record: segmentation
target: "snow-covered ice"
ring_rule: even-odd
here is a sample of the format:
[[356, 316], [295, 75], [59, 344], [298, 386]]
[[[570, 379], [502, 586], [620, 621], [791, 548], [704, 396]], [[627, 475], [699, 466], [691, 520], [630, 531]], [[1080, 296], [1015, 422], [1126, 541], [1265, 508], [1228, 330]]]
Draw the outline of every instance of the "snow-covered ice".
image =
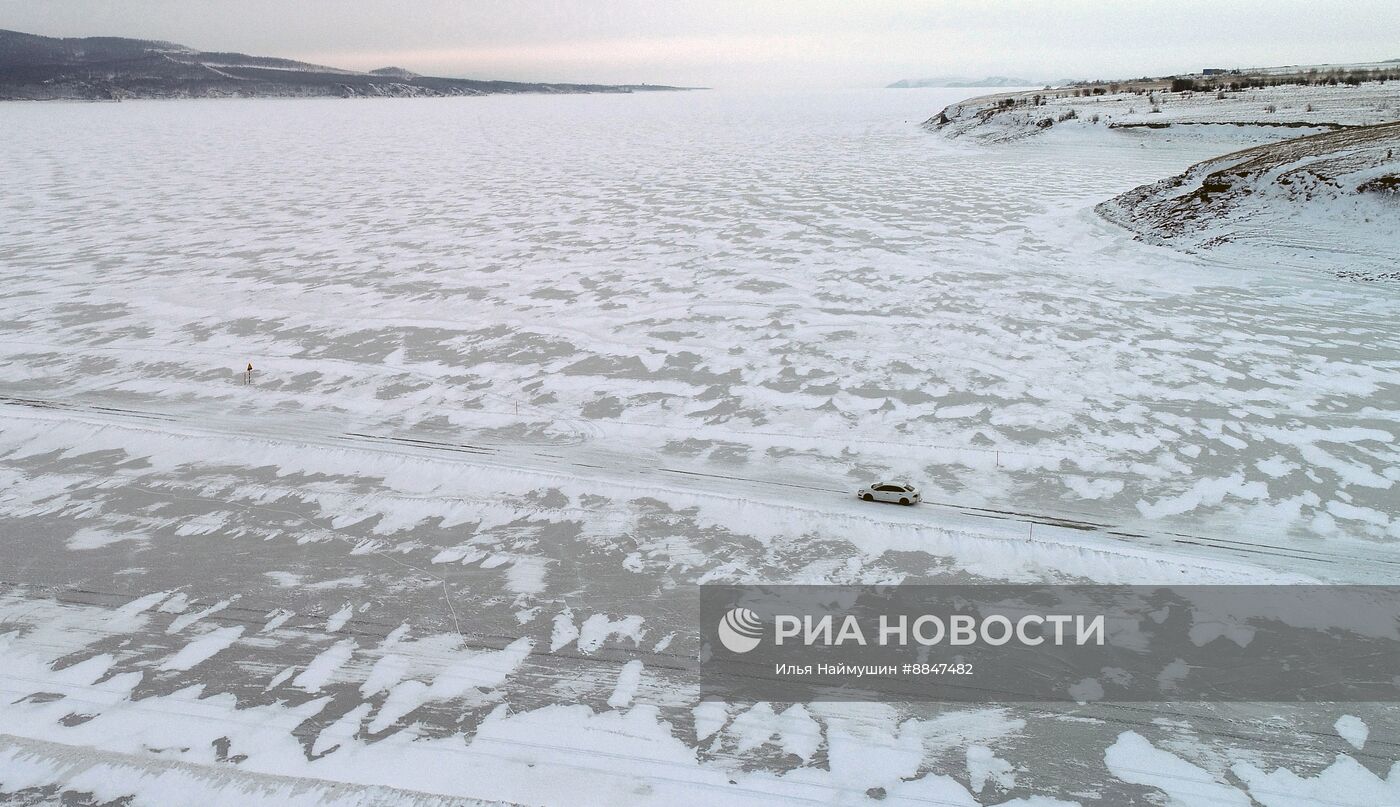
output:
[[[7, 562], [0, 603], [0, 797], [210, 801], [221, 790], [240, 803], [446, 803], [460, 797], [551, 804], [835, 803], [1014, 805], [1222, 803], [1311, 804], [1342, 795], [1372, 805], [1396, 790], [1393, 705], [1098, 704], [1086, 682], [1083, 705], [699, 704], [693, 593], [700, 582], [1391, 582], [1400, 566], [1400, 338], [1397, 288], [1147, 246], [1092, 214], [1094, 204], [1234, 148], [1225, 128], [1186, 137], [1100, 131], [987, 147], [930, 136], [917, 126], [958, 90], [778, 95], [707, 94], [370, 101], [246, 101], [5, 106], [0, 165], [0, 534]], [[925, 489], [924, 507], [869, 509], [849, 494], [872, 477], [909, 477]]]
[[242, 636], [244, 627], [239, 626], [216, 629], [192, 641], [160, 666], [162, 670], [187, 670], [209, 659], [230, 646]]

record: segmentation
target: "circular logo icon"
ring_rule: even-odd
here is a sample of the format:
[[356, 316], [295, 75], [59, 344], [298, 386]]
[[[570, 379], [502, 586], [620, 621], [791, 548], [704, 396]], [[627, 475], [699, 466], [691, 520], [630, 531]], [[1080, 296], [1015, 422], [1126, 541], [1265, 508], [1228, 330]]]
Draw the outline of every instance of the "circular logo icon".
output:
[[722, 645], [731, 652], [742, 654], [753, 650], [760, 642], [762, 634], [762, 622], [756, 613], [747, 608], [737, 607], [727, 612], [719, 623], [717, 633]]

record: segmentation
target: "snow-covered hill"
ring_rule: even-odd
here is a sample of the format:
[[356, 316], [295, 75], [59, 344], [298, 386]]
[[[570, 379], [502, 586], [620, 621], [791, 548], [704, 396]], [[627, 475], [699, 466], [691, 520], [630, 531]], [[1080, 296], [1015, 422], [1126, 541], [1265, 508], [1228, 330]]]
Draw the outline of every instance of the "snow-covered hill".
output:
[[1096, 206], [1101, 215], [1132, 230], [1140, 240], [1241, 263], [1329, 271], [1341, 277], [1372, 280], [1400, 278], [1393, 246], [1400, 238], [1400, 65], [1379, 64], [1329, 69], [1294, 68], [1292, 74], [1274, 71], [1110, 82], [988, 95], [951, 104], [924, 123], [924, 128], [948, 138], [965, 138], [986, 143], [1006, 143], [1035, 137], [1101, 143], [1127, 138], [1143, 148], [1171, 141], [1199, 141], [1226, 154], [1198, 163], [1183, 173], [1132, 190]]
[[1400, 279], [1400, 262], [1394, 247], [1400, 243], [1400, 122], [1348, 129], [1262, 145], [1198, 163], [1180, 175], [1134, 189], [1097, 205], [1099, 214], [1134, 231], [1140, 240], [1192, 250], [1214, 250], [1266, 254], [1274, 262], [1324, 268], [1345, 276], [1369, 279]]
[[546, 93], [623, 92], [681, 89], [657, 85], [540, 84], [421, 76], [395, 66], [365, 73], [286, 59], [229, 52], [204, 52], [175, 43], [114, 37], [54, 38], [0, 29], [0, 100], [101, 100], [133, 98], [230, 97], [402, 97], [482, 95], [496, 93]]

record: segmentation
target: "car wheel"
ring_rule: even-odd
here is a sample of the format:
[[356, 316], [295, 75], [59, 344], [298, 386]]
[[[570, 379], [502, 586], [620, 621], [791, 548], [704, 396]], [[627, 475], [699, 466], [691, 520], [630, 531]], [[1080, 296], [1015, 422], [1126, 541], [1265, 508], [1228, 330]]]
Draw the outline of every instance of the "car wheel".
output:
[[867, 493], [862, 496], [863, 500], [868, 502], [873, 500], [873, 495]]
[[901, 498], [898, 502], [902, 505], [906, 505], [906, 506], [910, 504], [910, 501], [906, 498]]

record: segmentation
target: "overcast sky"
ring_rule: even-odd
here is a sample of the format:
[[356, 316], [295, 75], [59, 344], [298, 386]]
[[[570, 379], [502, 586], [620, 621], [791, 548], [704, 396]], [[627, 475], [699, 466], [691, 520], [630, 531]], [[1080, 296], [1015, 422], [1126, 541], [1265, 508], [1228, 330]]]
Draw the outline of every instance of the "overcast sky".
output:
[[55, 36], [113, 35], [171, 40], [197, 48], [282, 56], [360, 70], [393, 64], [427, 74], [501, 79], [625, 83], [638, 82], [762, 88], [879, 86], [905, 77], [1009, 75], [1041, 80], [1171, 74], [1203, 68], [1400, 59], [1400, 0], [866, 0], [689, 0], [489, 0], [0, 0], [0, 27]]

